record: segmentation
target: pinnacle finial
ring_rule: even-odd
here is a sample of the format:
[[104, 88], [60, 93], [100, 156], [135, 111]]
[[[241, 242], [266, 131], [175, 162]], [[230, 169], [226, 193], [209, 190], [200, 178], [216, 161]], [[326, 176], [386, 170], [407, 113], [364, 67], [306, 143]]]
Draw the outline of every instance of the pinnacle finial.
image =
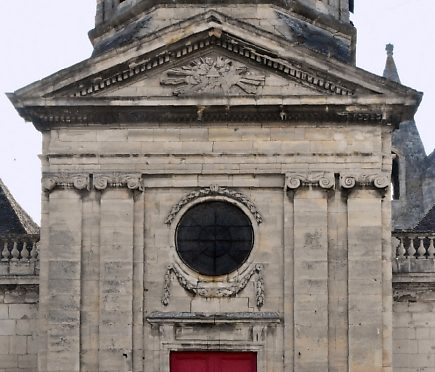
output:
[[389, 42], [386, 46], [387, 56], [392, 56], [393, 54], [394, 49], [394, 45], [390, 43]]
[[386, 79], [399, 83], [401, 82], [393, 56], [394, 46], [394, 45], [390, 43], [386, 45], [387, 57], [386, 63], [383, 75]]

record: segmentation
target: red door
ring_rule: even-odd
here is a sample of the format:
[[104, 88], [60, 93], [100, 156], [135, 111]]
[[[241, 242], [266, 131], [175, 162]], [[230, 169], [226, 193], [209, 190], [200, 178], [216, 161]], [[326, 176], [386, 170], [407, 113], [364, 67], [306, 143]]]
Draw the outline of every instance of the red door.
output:
[[170, 372], [257, 372], [257, 366], [256, 353], [248, 352], [171, 352], [170, 357]]

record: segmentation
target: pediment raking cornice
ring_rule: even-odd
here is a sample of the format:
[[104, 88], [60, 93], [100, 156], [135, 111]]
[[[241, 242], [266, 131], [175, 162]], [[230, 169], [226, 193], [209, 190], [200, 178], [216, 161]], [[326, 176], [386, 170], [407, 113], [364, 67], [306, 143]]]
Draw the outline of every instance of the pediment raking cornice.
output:
[[97, 96], [108, 89], [112, 91], [118, 87], [134, 82], [150, 73], [151, 71], [165, 67], [170, 67], [181, 60], [191, 58], [213, 48], [221, 51], [230, 56], [278, 74], [309, 88], [321, 93], [331, 95], [349, 96], [353, 95], [357, 87], [353, 83], [341, 81], [332, 76], [302, 65], [298, 62], [280, 58], [272, 53], [217, 28], [210, 29], [168, 46], [146, 54], [129, 63], [125, 63], [103, 71], [98, 74], [45, 95], [46, 98], [62, 96], [67, 97], [80, 97]]

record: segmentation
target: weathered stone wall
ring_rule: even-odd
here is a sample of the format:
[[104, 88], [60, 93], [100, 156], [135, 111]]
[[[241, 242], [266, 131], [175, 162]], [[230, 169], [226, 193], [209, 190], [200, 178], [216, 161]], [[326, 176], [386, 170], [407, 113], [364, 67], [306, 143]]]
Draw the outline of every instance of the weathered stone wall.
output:
[[393, 315], [393, 338], [394, 372], [414, 372], [418, 371], [431, 372], [435, 372], [435, 292], [433, 289], [433, 283], [434, 279], [433, 274], [406, 274], [409, 276], [403, 275], [399, 275], [395, 276], [394, 292]]
[[38, 289], [36, 285], [17, 284], [4, 284], [4, 278], [0, 283], [0, 372], [31, 372], [36, 371], [37, 366], [38, 340], [37, 334], [38, 316]]
[[[41, 371], [63, 371], [94, 370], [115, 371], [134, 370], [167, 371], [170, 350], [249, 350], [259, 353], [259, 371], [351, 370], [376, 372], [388, 371], [391, 365], [391, 213], [387, 189], [391, 167], [390, 128], [376, 124], [294, 123], [235, 123], [228, 125], [199, 122], [195, 124], [168, 124], [55, 129], [44, 134], [43, 163], [43, 217], [41, 235], [41, 331], [46, 334], [41, 345], [39, 367]], [[239, 272], [232, 273], [218, 282], [198, 283], [198, 278], [177, 260], [173, 240], [178, 218], [192, 203], [177, 205], [188, 194], [203, 189], [211, 199], [230, 200], [251, 216], [255, 234], [255, 246], [250, 258]], [[219, 297], [220, 289], [231, 291], [235, 282], [245, 284], [228, 298]], [[256, 210], [262, 215], [262, 221], [256, 220]], [[193, 201], [209, 200], [201, 196]], [[202, 314], [214, 314], [211, 319]]]

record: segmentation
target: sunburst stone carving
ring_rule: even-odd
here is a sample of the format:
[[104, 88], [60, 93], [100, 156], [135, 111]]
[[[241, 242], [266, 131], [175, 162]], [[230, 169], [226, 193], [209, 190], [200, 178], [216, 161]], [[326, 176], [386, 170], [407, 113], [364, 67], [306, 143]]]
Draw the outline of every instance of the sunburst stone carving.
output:
[[237, 87], [247, 94], [256, 94], [258, 87], [262, 85], [265, 80], [265, 76], [251, 72], [247, 66], [243, 64], [227, 58], [226, 57], [203, 57], [194, 60], [187, 65], [166, 71], [166, 76], [161, 80], [161, 84], [167, 86], [176, 86], [173, 92], [174, 95], [197, 94], [203, 93], [214, 94], [226, 94], [230, 93]]

